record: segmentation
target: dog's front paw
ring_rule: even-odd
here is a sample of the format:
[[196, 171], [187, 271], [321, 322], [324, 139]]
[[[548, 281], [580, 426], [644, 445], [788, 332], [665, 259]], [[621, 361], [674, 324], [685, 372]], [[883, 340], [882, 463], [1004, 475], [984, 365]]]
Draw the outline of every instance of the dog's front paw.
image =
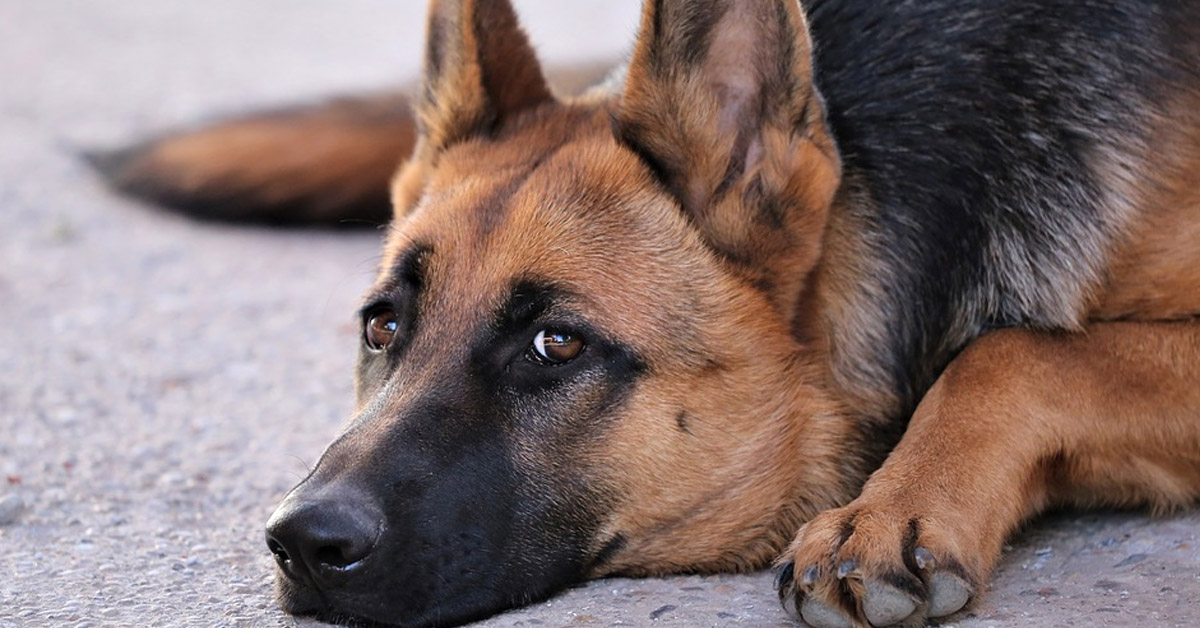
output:
[[781, 601], [789, 614], [815, 628], [923, 626], [927, 619], [944, 617], [963, 610], [973, 599], [987, 570], [981, 552], [974, 561], [970, 560], [976, 534], [964, 533], [964, 525], [947, 525], [914, 510], [913, 504], [876, 502], [860, 498], [848, 506], [823, 513], [801, 528], [784, 558], [776, 582]]

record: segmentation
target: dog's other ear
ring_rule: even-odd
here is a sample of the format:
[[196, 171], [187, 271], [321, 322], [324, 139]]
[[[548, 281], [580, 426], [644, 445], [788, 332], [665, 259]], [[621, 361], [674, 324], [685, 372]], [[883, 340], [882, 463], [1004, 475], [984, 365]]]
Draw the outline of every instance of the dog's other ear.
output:
[[539, 64], [508, 0], [430, 0], [423, 84], [416, 107], [419, 130], [426, 147], [436, 151], [469, 137], [489, 131], [506, 118], [526, 109], [551, 101], [552, 97]]
[[841, 170], [836, 148], [826, 126], [823, 101], [814, 87], [811, 48], [805, 19], [797, 0], [646, 0], [639, 35], [614, 119], [616, 138], [643, 158], [716, 250], [762, 283], [788, 312], [808, 270], [816, 263], [828, 208], [840, 183]]

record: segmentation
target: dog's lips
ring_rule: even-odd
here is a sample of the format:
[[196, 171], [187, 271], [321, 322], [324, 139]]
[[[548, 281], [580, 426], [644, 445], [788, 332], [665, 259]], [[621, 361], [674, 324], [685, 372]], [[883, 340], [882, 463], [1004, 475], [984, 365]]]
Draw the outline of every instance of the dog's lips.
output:
[[[396, 626], [394, 612], [383, 608], [375, 618], [369, 609], [376, 604], [363, 604], [358, 595], [350, 602], [340, 598], [337, 590], [324, 590], [317, 582], [334, 582], [357, 569], [361, 569], [372, 561], [366, 558], [344, 566], [336, 566], [323, 564], [315, 568], [320, 570], [320, 575], [315, 578], [302, 568], [298, 578], [289, 564], [284, 564], [276, 555], [275, 581], [276, 585], [276, 596], [282, 610], [291, 615], [311, 617], [331, 624], [363, 626]], [[385, 616], [393, 621], [386, 621], [380, 618]]]
[[284, 612], [294, 615], [314, 615], [327, 609], [328, 605], [318, 590], [309, 586], [298, 583], [287, 576], [287, 575], [277, 568], [275, 575], [276, 597], [280, 606]]
[[311, 614], [312, 618], [324, 623], [347, 626], [353, 626], [356, 628], [410, 628], [409, 624], [397, 624], [358, 615], [348, 614], [332, 611], [324, 611]]
[[290, 579], [284, 572], [276, 571], [277, 601], [284, 612], [294, 616], [309, 617], [331, 624], [344, 625], [390, 627], [399, 625], [372, 616], [359, 607], [352, 612], [341, 609], [341, 605], [334, 603], [322, 592], [308, 583], [300, 583]]

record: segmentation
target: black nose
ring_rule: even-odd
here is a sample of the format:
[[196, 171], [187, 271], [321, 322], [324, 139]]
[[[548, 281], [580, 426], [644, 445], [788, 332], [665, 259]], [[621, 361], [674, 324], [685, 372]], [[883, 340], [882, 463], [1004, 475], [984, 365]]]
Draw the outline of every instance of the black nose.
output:
[[288, 499], [278, 508], [267, 524], [266, 541], [282, 570], [291, 578], [310, 581], [322, 588], [337, 587], [359, 571], [375, 545], [383, 525], [382, 517], [378, 515], [376, 510], [350, 500], [328, 499], [321, 501], [295, 501]]

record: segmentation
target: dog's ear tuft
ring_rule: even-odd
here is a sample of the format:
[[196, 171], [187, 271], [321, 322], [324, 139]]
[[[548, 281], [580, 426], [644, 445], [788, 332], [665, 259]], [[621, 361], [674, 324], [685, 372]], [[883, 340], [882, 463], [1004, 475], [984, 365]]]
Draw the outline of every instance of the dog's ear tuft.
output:
[[[614, 117], [616, 139], [642, 157], [716, 250], [739, 265], [787, 306], [789, 295], [816, 261], [828, 209], [840, 184], [841, 168], [835, 145], [826, 126], [824, 104], [813, 83], [811, 44], [805, 19], [797, 0], [646, 0], [637, 42]], [[793, 282], [768, 278], [800, 276]]]
[[436, 151], [469, 137], [487, 132], [508, 117], [553, 99], [535, 55], [508, 0], [432, 0], [430, 4], [423, 83], [417, 107], [419, 129], [426, 146]]

